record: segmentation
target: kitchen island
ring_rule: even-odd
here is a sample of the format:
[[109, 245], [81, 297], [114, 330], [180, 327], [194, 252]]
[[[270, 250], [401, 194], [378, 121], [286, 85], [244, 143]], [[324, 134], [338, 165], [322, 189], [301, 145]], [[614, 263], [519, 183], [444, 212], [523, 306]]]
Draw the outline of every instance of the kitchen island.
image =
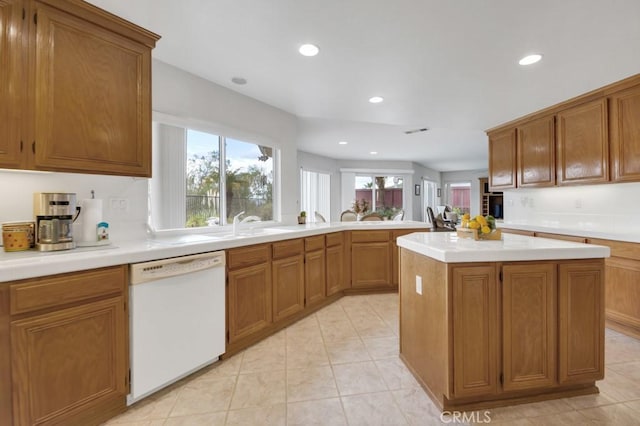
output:
[[609, 247], [506, 234], [501, 241], [477, 241], [458, 238], [455, 233], [414, 233], [398, 238], [400, 258], [400, 356], [439, 408], [445, 410], [487, 408], [598, 392], [595, 382], [604, 378], [604, 258], [609, 256]]

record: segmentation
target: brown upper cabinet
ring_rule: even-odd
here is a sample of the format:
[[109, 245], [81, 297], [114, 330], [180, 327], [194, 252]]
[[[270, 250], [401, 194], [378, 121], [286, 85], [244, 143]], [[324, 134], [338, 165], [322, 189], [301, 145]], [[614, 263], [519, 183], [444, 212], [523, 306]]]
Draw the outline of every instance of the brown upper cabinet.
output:
[[491, 189], [504, 189], [516, 187], [516, 133], [514, 128], [509, 129], [493, 133], [489, 133], [489, 185]]
[[550, 115], [521, 124], [517, 128], [517, 187], [537, 187], [552, 186], [556, 183], [555, 160], [555, 117]]
[[10, 168], [151, 177], [151, 50], [160, 37], [85, 2], [53, 0], [0, 0], [0, 18], [3, 24], [0, 39], [3, 54], [0, 84], [0, 97], [3, 105], [0, 109], [0, 166]]
[[557, 157], [556, 172], [559, 186], [578, 183], [603, 183], [609, 180], [608, 166], [609, 160], [608, 128], [607, 123], [607, 99], [598, 99], [558, 112], [557, 117]]
[[489, 138], [489, 184], [492, 189], [502, 189], [522, 187], [558, 186], [629, 181], [640, 181], [640, 108], [640, 74], [623, 80], [486, 131]]
[[610, 145], [611, 165], [611, 176], [613, 181], [640, 181], [640, 84], [628, 89], [613, 93], [609, 99], [609, 129], [611, 137]]

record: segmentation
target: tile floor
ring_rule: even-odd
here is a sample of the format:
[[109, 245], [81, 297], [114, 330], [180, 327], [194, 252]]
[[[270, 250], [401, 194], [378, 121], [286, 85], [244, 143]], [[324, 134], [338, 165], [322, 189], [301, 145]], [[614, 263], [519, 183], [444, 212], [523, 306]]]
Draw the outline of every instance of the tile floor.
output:
[[[385, 294], [345, 297], [237, 355], [203, 370], [140, 402], [121, 415], [109, 421], [108, 425], [147, 425], [151, 426], [198, 425], [413, 425], [468, 424], [470, 419], [448, 417], [441, 420], [440, 413], [398, 358], [398, 294]], [[601, 394], [494, 409], [476, 413], [476, 423], [525, 426], [542, 425], [640, 425], [640, 341], [607, 329], [606, 338], [606, 379], [598, 383]]]

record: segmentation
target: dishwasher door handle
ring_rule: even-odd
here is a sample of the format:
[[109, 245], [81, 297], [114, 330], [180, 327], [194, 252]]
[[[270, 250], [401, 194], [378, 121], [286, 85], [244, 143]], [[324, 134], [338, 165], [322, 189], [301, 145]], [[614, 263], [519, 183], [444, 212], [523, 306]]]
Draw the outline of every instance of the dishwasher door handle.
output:
[[223, 251], [212, 252], [158, 260], [134, 264], [129, 264], [130, 278], [130, 284], [134, 285], [176, 276], [183, 275], [214, 268], [224, 267], [225, 263], [225, 255]]

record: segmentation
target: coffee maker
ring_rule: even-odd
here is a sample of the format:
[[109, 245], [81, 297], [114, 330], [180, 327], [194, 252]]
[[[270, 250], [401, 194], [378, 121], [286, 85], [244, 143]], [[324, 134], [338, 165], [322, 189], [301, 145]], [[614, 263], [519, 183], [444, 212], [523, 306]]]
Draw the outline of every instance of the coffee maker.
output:
[[40, 251], [51, 251], [72, 249], [76, 246], [73, 240], [73, 223], [77, 217], [80, 211], [80, 207], [76, 206], [76, 193], [34, 193], [34, 214], [36, 222], [35, 231], [36, 229], [35, 242], [36, 249]]

